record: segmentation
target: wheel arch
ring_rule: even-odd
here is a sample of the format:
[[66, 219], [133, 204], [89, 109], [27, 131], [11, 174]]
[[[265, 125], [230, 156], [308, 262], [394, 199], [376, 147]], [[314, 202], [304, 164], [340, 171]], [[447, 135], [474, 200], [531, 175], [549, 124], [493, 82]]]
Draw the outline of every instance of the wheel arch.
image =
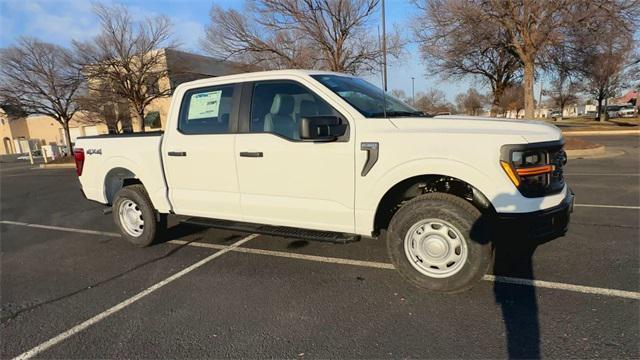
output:
[[144, 185], [135, 172], [125, 167], [118, 166], [109, 170], [104, 177], [104, 186], [105, 198], [108, 204], [113, 204], [113, 201], [118, 191], [124, 187], [135, 184], [139, 184]]
[[492, 213], [496, 211], [490, 201], [484, 193], [467, 181], [453, 176], [445, 175], [438, 173], [431, 173], [412, 176], [399, 181], [389, 188], [380, 199], [377, 204], [373, 221], [373, 235], [377, 234], [381, 229], [386, 229], [396, 211], [406, 202], [422, 194], [439, 192], [452, 194], [469, 202], [484, 213]]

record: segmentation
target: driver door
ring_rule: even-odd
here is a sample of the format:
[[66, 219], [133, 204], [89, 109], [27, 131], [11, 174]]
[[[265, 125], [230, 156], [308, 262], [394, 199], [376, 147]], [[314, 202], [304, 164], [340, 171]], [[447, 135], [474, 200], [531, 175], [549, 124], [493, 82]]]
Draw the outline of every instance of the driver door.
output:
[[299, 125], [301, 118], [306, 116], [341, 115], [321, 98], [302, 84], [288, 80], [249, 83], [243, 89], [243, 104], [250, 104], [241, 118], [240, 132], [237, 136], [235, 151], [239, 182], [241, 210], [245, 221], [313, 229], [354, 232], [354, 136], [342, 138], [332, 142], [312, 142], [300, 140]]

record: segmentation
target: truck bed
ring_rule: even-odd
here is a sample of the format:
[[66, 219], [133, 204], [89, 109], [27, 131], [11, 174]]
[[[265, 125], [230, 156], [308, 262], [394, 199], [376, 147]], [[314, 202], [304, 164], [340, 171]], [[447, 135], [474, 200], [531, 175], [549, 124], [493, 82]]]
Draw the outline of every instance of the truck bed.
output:
[[170, 211], [170, 206], [167, 197], [167, 190], [161, 157], [161, 147], [163, 132], [155, 131], [156, 132], [101, 135], [81, 137], [76, 140], [75, 149], [84, 149], [85, 159], [82, 174], [79, 178], [85, 195], [89, 199], [105, 204], [111, 204], [116, 191], [122, 186], [122, 179], [133, 178], [142, 183], [145, 187], [155, 207], [160, 211]]
[[141, 137], [145, 137], [162, 136], [165, 132], [161, 130], [157, 130], [159, 131], [143, 132], [126, 133], [114, 134], [106, 134], [86, 136], [78, 137], [77, 140], [84, 139], [95, 139], [116, 138], [120, 138]]

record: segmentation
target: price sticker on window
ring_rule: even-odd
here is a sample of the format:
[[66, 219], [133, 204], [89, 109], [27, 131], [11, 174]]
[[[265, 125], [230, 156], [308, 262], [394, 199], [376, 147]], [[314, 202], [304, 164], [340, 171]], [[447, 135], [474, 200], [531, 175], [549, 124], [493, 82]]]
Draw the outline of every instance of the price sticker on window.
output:
[[192, 95], [190, 102], [188, 116], [187, 120], [192, 120], [218, 117], [220, 105], [220, 101], [222, 94], [222, 89], [217, 91], [205, 92]]

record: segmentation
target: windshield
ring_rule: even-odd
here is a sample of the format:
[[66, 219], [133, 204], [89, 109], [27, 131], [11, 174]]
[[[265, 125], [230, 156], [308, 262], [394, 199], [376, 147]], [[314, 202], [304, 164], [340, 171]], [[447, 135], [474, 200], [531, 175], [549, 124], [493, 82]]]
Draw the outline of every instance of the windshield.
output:
[[386, 117], [426, 116], [424, 113], [406, 104], [400, 100], [389, 95], [385, 95], [381, 89], [362, 79], [345, 76], [333, 75], [313, 75], [311, 76], [338, 95], [366, 117], [384, 117], [386, 107]]

